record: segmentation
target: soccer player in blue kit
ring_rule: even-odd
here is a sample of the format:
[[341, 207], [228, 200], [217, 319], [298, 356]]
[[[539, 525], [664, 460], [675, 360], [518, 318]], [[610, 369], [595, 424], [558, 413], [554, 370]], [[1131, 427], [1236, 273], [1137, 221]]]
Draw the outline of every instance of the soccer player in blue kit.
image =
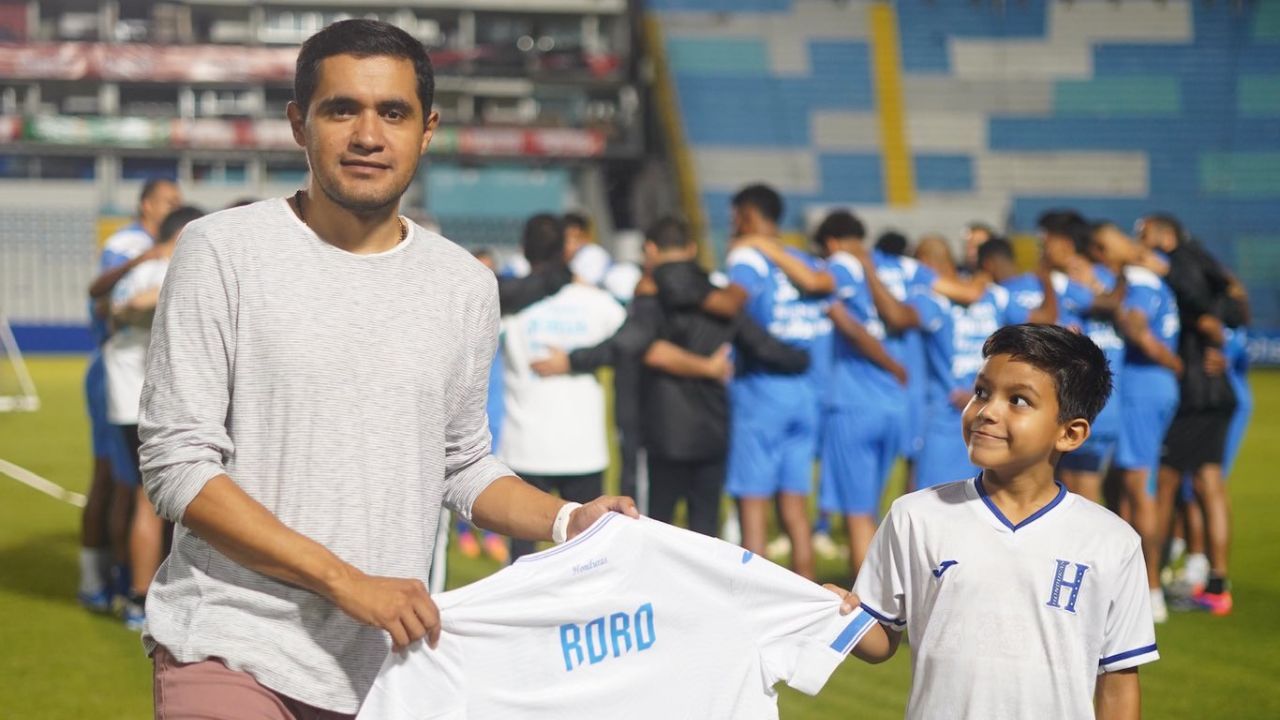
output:
[[1155, 474], [1159, 464], [1161, 442], [1178, 406], [1179, 399], [1178, 376], [1182, 371], [1182, 363], [1175, 350], [1181, 328], [1177, 307], [1171, 290], [1154, 272], [1137, 266], [1141, 248], [1112, 225], [1101, 225], [1093, 235], [1094, 253], [1115, 272], [1124, 274], [1127, 284], [1125, 305], [1117, 320], [1126, 346], [1120, 381], [1121, 415], [1123, 419], [1114, 465], [1123, 481], [1123, 499], [1131, 523], [1143, 539], [1153, 616], [1156, 622], [1167, 620], [1167, 609], [1159, 578], [1162, 532], [1158, 527]]
[[[813, 373], [823, 373], [825, 362], [812, 363], [808, 374], [786, 375], [767, 371], [741, 358], [730, 388], [732, 430], [727, 468], [726, 492], [738, 501], [744, 548], [763, 555], [769, 506], [776, 496], [781, 523], [792, 544], [792, 570], [811, 579], [814, 575], [808, 504], [813, 476], [813, 462], [818, 445], [818, 386]], [[745, 311], [778, 340], [821, 355], [822, 337], [830, 334], [826, 294], [833, 286], [829, 275], [818, 260], [798, 250], [777, 247], [778, 224], [784, 210], [781, 196], [765, 185], [749, 185], [731, 199], [735, 240], [727, 258], [727, 272], [735, 292], [744, 296]], [[792, 278], [810, 278], [803, 291]]]
[[[963, 438], [955, 432], [961, 421], [961, 411], [970, 400], [975, 376], [983, 362], [982, 347], [987, 338], [1002, 326], [1025, 322], [1029, 310], [1011, 304], [1008, 290], [992, 284], [978, 301], [965, 305], [955, 303], [935, 292], [921, 294], [914, 298], [924, 334], [928, 373], [928, 415], [923, 448], [917, 468], [916, 487], [922, 490], [978, 471], [970, 462]], [[917, 249], [917, 259], [942, 277], [954, 277], [956, 272], [954, 261], [945, 242], [938, 238], [924, 238]], [[1056, 316], [1056, 293], [1045, 291], [1043, 301], [1047, 313]], [[1041, 280], [1048, 288], [1050, 281], [1045, 275]]]

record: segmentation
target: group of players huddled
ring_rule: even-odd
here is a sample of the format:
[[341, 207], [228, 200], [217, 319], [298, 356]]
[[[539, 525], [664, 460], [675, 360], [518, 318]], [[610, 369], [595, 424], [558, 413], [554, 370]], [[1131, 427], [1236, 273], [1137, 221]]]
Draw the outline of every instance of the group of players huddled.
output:
[[[565, 228], [549, 215], [530, 220], [522, 247], [535, 270], [523, 289], [504, 280], [505, 342], [495, 369], [491, 403], [496, 453], [505, 458], [509, 448], [604, 436], [587, 409], [569, 408], [571, 390], [552, 408], [531, 408], [527, 384], [615, 364], [623, 455], [623, 493], [638, 493], [651, 516], [671, 522], [677, 497], [687, 500], [689, 527], [737, 539], [753, 553], [789, 554], [793, 570], [813, 578], [815, 555], [845, 550], [830, 540], [831, 525], [843, 520], [851, 569], [856, 577], [879, 523], [887, 482], [899, 458], [906, 461], [908, 491], [977, 476], [961, 428], [963, 410], [973, 396], [985, 341], [1002, 326], [1026, 323], [1055, 324], [1088, 337], [1106, 354], [1115, 387], [1083, 447], [1062, 457], [1057, 474], [1065, 487], [1118, 512], [1142, 537], [1154, 620], [1164, 622], [1169, 606], [1229, 614], [1227, 479], [1250, 413], [1245, 345], [1249, 303], [1241, 285], [1167, 214], [1139, 218], [1133, 238], [1112, 221], [1090, 221], [1073, 210], [1046, 211], [1038, 220], [1040, 258], [1033, 272], [1021, 271], [1014, 245], [983, 224], [970, 225], [959, 263], [945, 237], [925, 235], [912, 248], [901, 234], [886, 231], [873, 246], [859, 217], [845, 210], [831, 212], [818, 226], [807, 249], [782, 240], [783, 201], [775, 190], [759, 183], [744, 188], [731, 199], [733, 228], [723, 275], [715, 284], [696, 265], [697, 243], [679, 221], [661, 220], [646, 234], [644, 271], [625, 318], [592, 323], [591, 312], [556, 293], [557, 237]], [[598, 495], [601, 476], [591, 461], [523, 468], [511, 457], [511, 467], [574, 500]], [[634, 480], [636, 444], [648, 452], [648, 488]], [[722, 527], [717, 514], [722, 491], [734, 499], [734, 512]], [[768, 543], [768, 516], [774, 507], [782, 535]], [[708, 385], [728, 384], [718, 405]], [[517, 418], [500, 415], [503, 402], [518, 407]], [[764, 341], [742, 330], [742, 324], [764, 329]], [[679, 379], [677, 404], [663, 388]], [[808, 363], [785, 356], [787, 349], [807, 353]], [[568, 234], [582, 231], [584, 220], [573, 216]], [[818, 518], [810, 513], [816, 476]], [[570, 267], [583, 242], [569, 246]], [[624, 373], [629, 356], [642, 368]], [[624, 414], [639, 414], [634, 430]], [[585, 402], [603, 407], [603, 395]]]

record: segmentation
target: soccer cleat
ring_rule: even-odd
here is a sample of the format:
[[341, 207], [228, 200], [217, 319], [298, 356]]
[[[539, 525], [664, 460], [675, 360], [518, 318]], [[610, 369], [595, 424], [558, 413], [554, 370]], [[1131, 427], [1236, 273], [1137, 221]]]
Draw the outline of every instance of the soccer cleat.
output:
[[1216, 616], [1227, 616], [1232, 612], [1233, 606], [1232, 593], [1228, 590], [1220, 593], [1201, 592], [1192, 597], [1196, 605]]
[[1163, 591], [1158, 588], [1150, 590], [1150, 597], [1153, 622], [1158, 624], [1167, 622], [1168, 618], [1168, 610]]
[[106, 614], [111, 612], [112, 608], [112, 595], [107, 589], [103, 588], [95, 592], [91, 593], [79, 592], [77, 596], [80, 605], [90, 612], [101, 614]]
[[829, 560], [836, 559], [839, 555], [840, 549], [828, 533], [820, 532], [813, 535], [812, 543], [815, 554], [821, 558]]
[[473, 532], [468, 530], [459, 533], [458, 538], [458, 546], [460, 551], [464, 557], [471, 559], [477, 558], [481, 553], [481, 548]]
[[503, 565], [509, 561], [509, 549], [506, 540], [498, 534], [486, 532], [483, 538], [483, 547], [486, 554], [492, 559]]

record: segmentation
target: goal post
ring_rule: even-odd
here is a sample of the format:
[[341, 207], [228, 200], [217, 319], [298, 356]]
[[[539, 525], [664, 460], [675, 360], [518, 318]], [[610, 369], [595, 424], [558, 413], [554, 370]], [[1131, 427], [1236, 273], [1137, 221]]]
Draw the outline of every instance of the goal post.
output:
[[39, 400], [34, 383], [27, 369], [6, 315], [0, 314], [0, 412], [25, 411], [35, 411], [39, 409]]

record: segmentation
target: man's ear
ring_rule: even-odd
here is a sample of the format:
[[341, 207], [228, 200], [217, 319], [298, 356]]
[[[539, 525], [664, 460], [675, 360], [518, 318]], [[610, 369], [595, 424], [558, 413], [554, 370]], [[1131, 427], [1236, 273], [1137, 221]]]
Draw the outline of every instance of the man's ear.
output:
[[1071, 452], [1079, 448], [1087, 440], [1091, 433], [1091, 427], [1089, 421], [1083, 418], [1076, 418], [1069, 421], [1061, 427], [1060, 435], [1055, 444], [1055, 450], [1063, 454]]
[[420, 148], [420, 155], [424, 155], [427, 151], [431, 140], [435, 131], [438, 126], [440, 118], [439, 113], [435, 111], [431, 111], [428, 115], [424, 127], [424, 131]]
[[306, 138], [304, 130], [306, 118], [301, 107], [294, 101], [290, 101], [286, 107], [286, 115], [289, 121], [294, 139], [296, 143], [299, 147], [306, 148]]

